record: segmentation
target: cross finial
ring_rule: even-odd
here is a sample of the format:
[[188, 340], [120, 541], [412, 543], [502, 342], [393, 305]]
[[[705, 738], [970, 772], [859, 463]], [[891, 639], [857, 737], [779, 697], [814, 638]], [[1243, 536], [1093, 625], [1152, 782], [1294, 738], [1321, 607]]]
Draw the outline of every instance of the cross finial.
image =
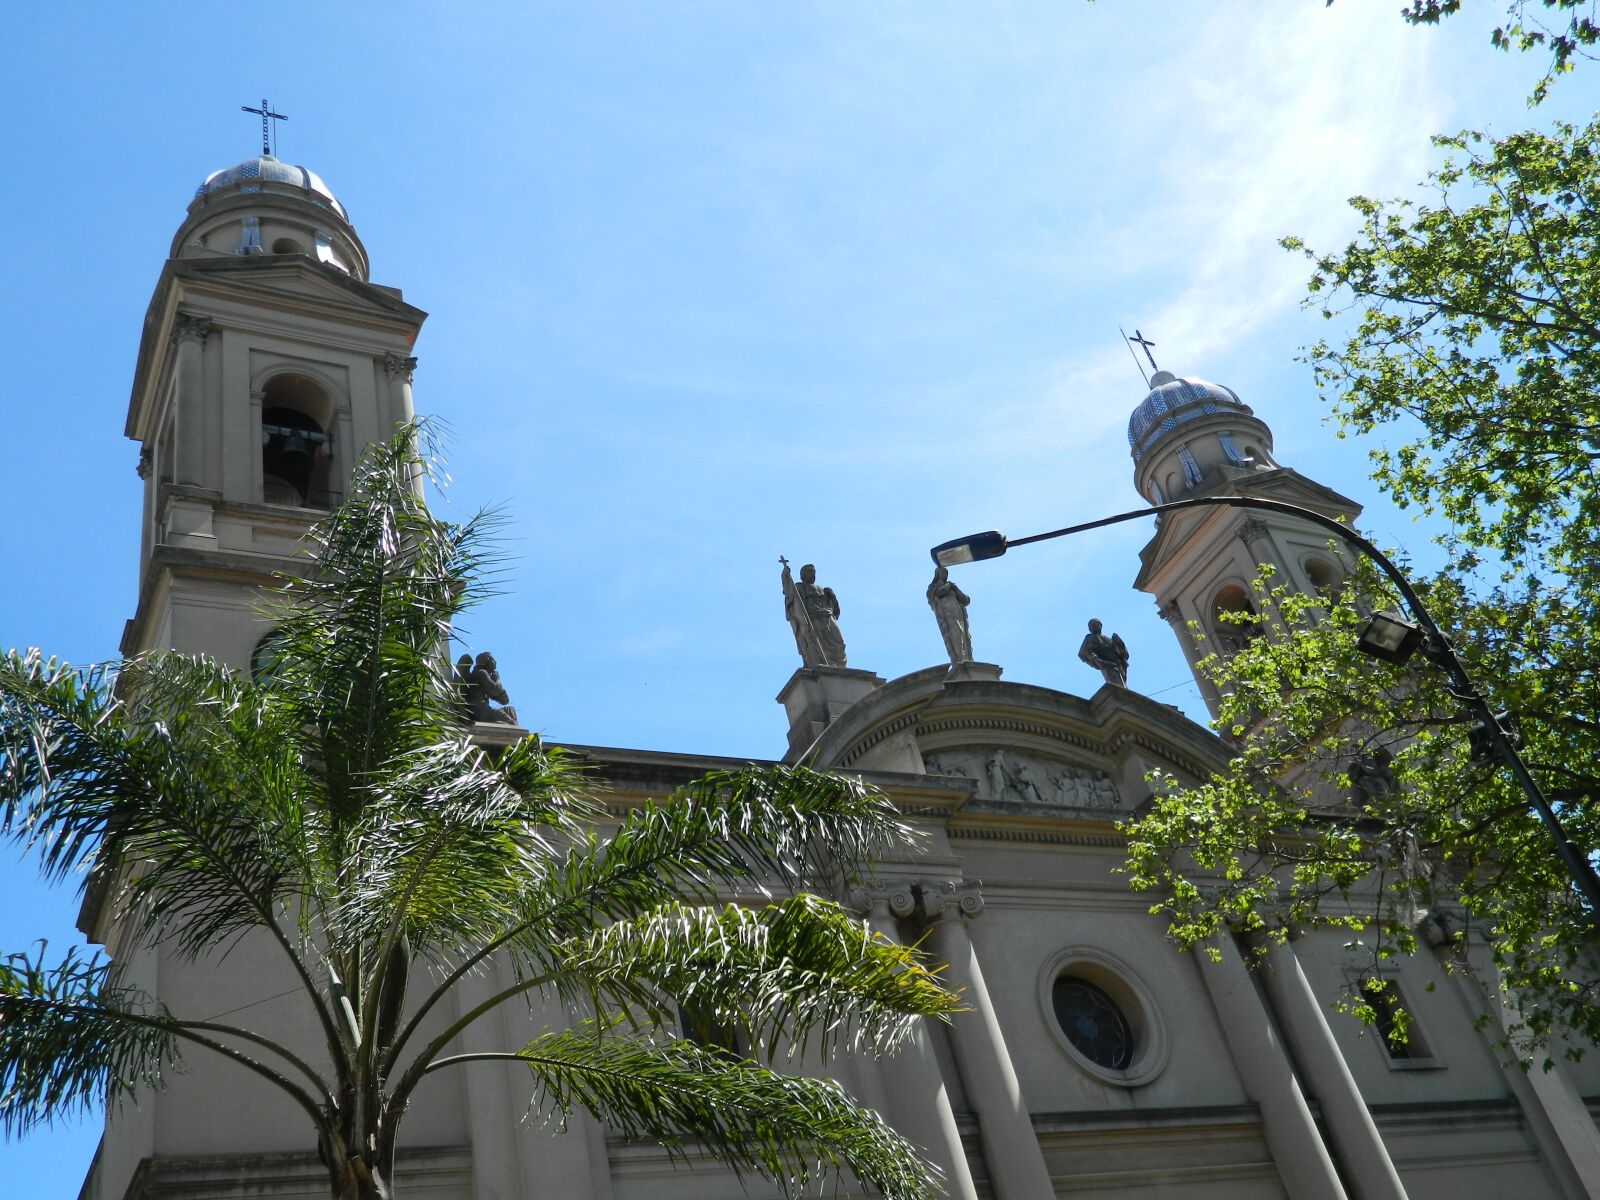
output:
[[273, 111], [267, 99], [263, 98], [260, 108], [241, 106], [242, 111], [260, 115], [262, 122], [262, 153], [269, 156], [274, 155], [275, 128], [270, 122], [287, 120], [287, 116]]
[[1128, 339], [1130, 343], [1139, 345], [1144, 351], [1153, 371], [1159, 369], [1150, 351], [1156, 343], [1145, 338], [1141, 331], [1136, 329], [1135, 336]]

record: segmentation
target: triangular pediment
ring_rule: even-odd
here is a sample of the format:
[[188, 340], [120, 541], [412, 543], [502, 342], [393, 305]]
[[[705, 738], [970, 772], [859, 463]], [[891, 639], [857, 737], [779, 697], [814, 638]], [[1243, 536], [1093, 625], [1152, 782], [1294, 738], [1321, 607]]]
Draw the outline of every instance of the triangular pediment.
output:
[[310, 304], [325, 308], [421, 322], [425, 314], [408, 304], [393, 291], [357, 280], [337, 269], [299, 255], [274, 255], [254, 257], [220, 256], [214, 259], [177, 260], [169, 264], [172, 277], [184, 293], [197, 297], [220, 294], [240, 299], [250, 298], [259, 303]]
[[[1153, 537], [1140, 552], [1141, 569], [1134, 583], [1135, 589], [1148, 590], [1146, 586], [1168, 563], [1196, 540], [1205, 538], [1208, 527], [1224, 523], [1236, 524], [1252, 517], [1282, 521], [1294, 521], [1293, 517], [1280, 514], [1251, 514], [1249, 510], [1218, 506], [1214, 508], [1204, 507], [1166, 514]], [[1279, 468], [1269, 472], [1257, 472], [1243, 479], [1231, 480], [1213, 490], [1211, 494], [1248, 496], [1296, 505], [1330, 518], [1354, 520], [1362, 508], [1355, 501], [1288, 468]]]

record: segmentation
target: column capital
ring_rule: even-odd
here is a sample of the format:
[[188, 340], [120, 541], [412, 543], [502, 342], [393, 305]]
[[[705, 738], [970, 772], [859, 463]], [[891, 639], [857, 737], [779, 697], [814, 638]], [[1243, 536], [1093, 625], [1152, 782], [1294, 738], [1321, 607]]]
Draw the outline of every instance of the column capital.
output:
[[916, 910], [916, 902], [913, 892], [913, 881], [907, 880], [869, 881], [851, 889], [843, 896], [846, 906], [869, 917], [908, 916]]
[[406, 383], [412, 382], [414, 372], [417, 366], [418, 360], [416, 356], [406, 356], [391, 352], [387, 352], [384, 356], [383, 364], [386, 375], [392, 378], [399, 378]]
[[950, 880], [924, 879], [917, 886], [919, 906], [922, 914], [937, 921], [957, 917], [976, 918], [985, 908], [981, 880]]
[[203, 344], [211, 330], [212, 324], [210, 318], [180, 311], [175, 314], [171, 341], [176, 345], [193, 340]]
[[1248, 548], [1252, 546], [1254, 542], [1267, 536], [1269, 532], [1269, 527], [1266, 522], [1256, 517], [1249, 517], [1242, 522], [1237, 532], [1237, 538]]
[[1157, 609], [1159, 617], [1169, 623], [1180, 623], [1183, 619], [1178, 603], [1175, 599], [1163, 603], [1157, 602]]

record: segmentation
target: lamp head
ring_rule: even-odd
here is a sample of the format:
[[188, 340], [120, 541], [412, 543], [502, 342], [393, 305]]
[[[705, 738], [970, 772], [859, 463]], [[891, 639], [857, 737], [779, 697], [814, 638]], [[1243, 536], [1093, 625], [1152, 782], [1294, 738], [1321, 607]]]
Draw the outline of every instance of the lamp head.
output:
[[1404, 619], [1398, 611], [1392, 609], [1375, 612], [1358, 637], [1357, 648], [1367, 655], [1392, 663], [1401, 664], [1408, 660], [1424, 640], [1423, 631], [1414, 624]]
[[991, 530], [946, 542], [931, 549], [930, 554], [936, 565], [947, 567], [1002, 556], [1007, 550], [1007, 541], [1004, 535], [998, 531]]

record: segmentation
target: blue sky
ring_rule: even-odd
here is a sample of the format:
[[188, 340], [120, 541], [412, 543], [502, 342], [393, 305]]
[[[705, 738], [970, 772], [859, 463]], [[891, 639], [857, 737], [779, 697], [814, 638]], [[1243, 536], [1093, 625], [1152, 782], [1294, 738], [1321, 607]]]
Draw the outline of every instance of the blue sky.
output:
[[[141, 318], [170, 240], [200, 179], [252, 152], [258, 127], [239, 107], [267, 95], [283, 113], [280, 156], [319, 171], [348, 208], [369, 252], [374, 276], [432, 314], [418, 343], [417, 406], [450, 422], [455, 505], [509, 504], [507, 591], [474, 614], [468, 641], [493, 650], [526, 721], [558, 740], [755, 756], [781, 753], [785, 721], [773, 698], [797, 663], [778, 592], [777, 556], [812, 562], [840, 596], [851, 663], [890, 677], [940, 661], [941, 642], [923, 598], [931, 543], [990, 526], [1020, 535], [1135, 506], [1124, 424], [1145, 391], [1116, 326], [1145, 330], [1163, 367], [1229, 384], [1276, 430], [1278, 459], [1370, 505], [1363, 527], [1381, 541], [1422, 550], [1428, 533], [1378, 501], [1366, 479], [1365, 446], [1332, 440], [1297, 350], [1323, 331], [1299, 305], [1306, 268], [1274, 244], [1290, 232], [1329, 247], [1350, 231], [1346, 196], [1408, 192], [1436, 159], [1427, 135], [1473, 125], [1503, 131], [1597, 107], [1593, 73], [1567, 79], [1539, 115], [1522, 106], [1539, 64], [1487, 48], [1494, 3], [1435, 30], [1408, 29], [1391, 1], [1002, 3], [321, 4], [285, 0], [269, 7], [35, 5], [11, 11], [0, 51], [0, 328], [5, 329], [11, 500], [0, 543], [12, 580], [0, 597], [0, 640], [87, 661], [111, 657], [135, 602], [136, 450], [121, 434]], [[1015, 679], [1088, 694], [1099, 680], [1073, 657], [1086, 619], [1098, 615], [1132, 647], [1131, 685], [1202, 715], [1171, 634], [1130, 584], [1147, 528], [1127, 526], [966, 569], [975, 650]], [[18, 1196], [74, 1197], [97, 1132], [80, 1126], [0, 1144], [0, 1170]], [[70, 939], [75, 897], [38, 888], [30, 864], [0, 856], [0, 948]]]

